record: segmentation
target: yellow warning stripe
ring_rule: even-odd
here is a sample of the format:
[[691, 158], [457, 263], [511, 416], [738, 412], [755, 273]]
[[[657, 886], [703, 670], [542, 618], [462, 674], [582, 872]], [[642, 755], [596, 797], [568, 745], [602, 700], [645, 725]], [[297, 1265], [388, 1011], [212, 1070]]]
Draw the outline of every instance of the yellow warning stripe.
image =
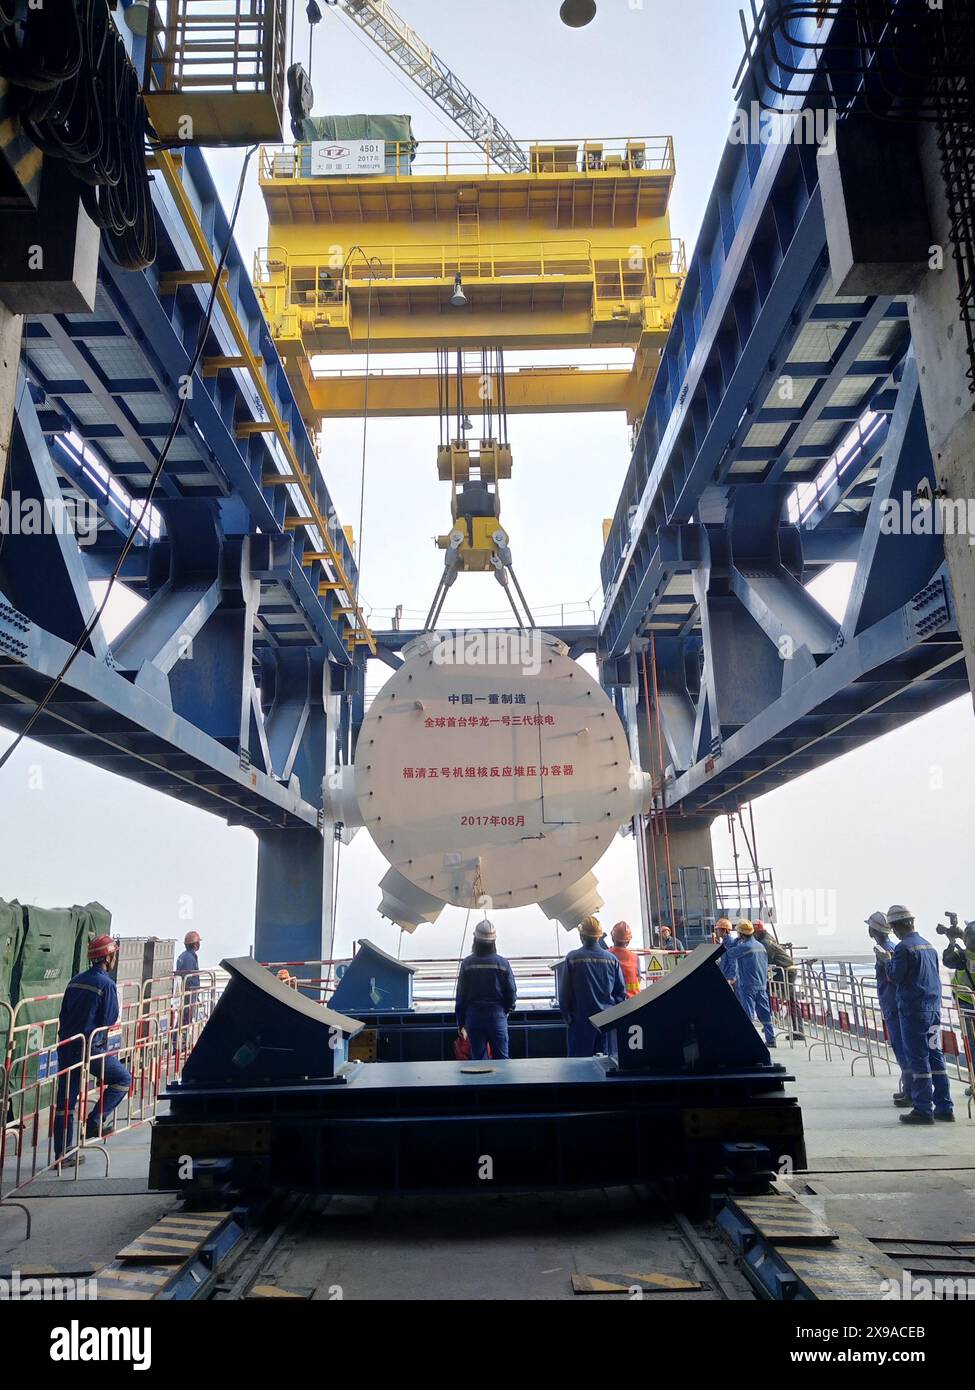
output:
[[129, 1281], [150, 1283], [156, 1285], [165, 1284], [172, 1277], [172, 1273], [168, 1271], [164, 1273], [153, 1273], [146, 1270], [121, 1269], [109, 1266], [98, 1272], [97, 1279], [107, 1278], [125, 1282]]
[[171, 1219], [166, 1218], [150, 1230], [162, 1229], [180, 1232], [208, 1232], [215, 1229], [221, 1223], [209, 1221], [200, 1222], [175, 1218]]
[[158, 1236], [151, 1236], [147, 1235], [131, 1243], [123, 1252], [119, 1252], [119, 1258], [123, 1258], [128, 1251], [139, 1251], [144, 1253], [148, 1248], [159, 1247], [167, 1252], [184, 1250], [189, 1252], [195, 1249], [199, 1243], [197, 1240], [179, 1239], [175, 1237], [169, 1238]]

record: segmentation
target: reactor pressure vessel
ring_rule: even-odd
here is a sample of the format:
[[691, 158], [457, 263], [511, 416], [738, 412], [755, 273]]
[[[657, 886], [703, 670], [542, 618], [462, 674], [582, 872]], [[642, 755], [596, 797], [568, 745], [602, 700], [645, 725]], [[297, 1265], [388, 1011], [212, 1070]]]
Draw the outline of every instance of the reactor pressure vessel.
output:
[[404, 661], [373, 700], [359, 733], [354, 764], [330, 779], [325, 815], [349, 828], [363, 824], [390, 865], [379, 910], [407, 930], [436, 918], [445, 904], [488, 911], [535, 904], [570, 929], [602, 904], [591, 871], [622, 824], [649, 807], [650, 778], [632, 764], [626, 733], [611, 701], [559, 639], [541, 632], [480, 631], [422, 635], [404, 648]]

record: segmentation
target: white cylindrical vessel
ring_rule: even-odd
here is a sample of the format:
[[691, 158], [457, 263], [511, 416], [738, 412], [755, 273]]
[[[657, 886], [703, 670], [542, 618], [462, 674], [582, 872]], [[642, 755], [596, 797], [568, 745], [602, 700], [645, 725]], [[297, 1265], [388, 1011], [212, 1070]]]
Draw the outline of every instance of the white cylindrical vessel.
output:
[[[648, 805], [649, 777], [631, 766], [627, 737], [611, 701], [559, 640], [542, 632], [478, 631], [420, 638], [404, 650], [405, 660], [374, 699], [360, 730], [355, 760], [354, 792], [361, 820], [397, 875], [380, 910], [411, 930], [419, 920], [433, 920], [431, 901], [495, 911], [542, 902], [548, 915], [570, 927], [600, 902], [591, 870], [623, 823]], [[350, 782], [334, 788], [333, 809], [351, 824]], [[407, 906], [406, 881], [418, 894], [398, 917], [397, 905]]]

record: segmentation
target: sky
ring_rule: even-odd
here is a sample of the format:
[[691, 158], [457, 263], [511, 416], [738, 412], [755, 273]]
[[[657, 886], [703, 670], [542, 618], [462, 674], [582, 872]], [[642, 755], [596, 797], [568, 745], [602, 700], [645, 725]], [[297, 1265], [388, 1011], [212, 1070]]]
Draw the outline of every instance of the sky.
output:
[[[600, 0], [597, 21], [579, 32], [560, 25], [557, 0], [396, 0], [396, 7], [518, 139], [674, 135], [678, 173], [671, 205], [672, 230], [692, 248], [728, 130], [742, 41], [735, 0]], [[869, 951], [863, 920], [874, 908], [907, 901], [930, 932], [947, 907], [975, 918], [971, 889], [975, 715], [969, 698], [947, 706], [754, 802], [759, 860], [772, 868], [785, 935], [815, 955]], [[191, 925], [201, 932], [206, 962], [247, 952], [253, 939], [256, 842], [252, 833], [27, 741], [3, 771], [4, 832], [0, 839], [0, 896], [54, 907], [97, 898], [112, 910], [117, 934], [181, 937]], [[511, 418], [514, 475], [502, 499], [518, 575], [539, 621], [598, 615], [602, 518], [612, 515], [630, 456], [623, 415]], [[442, 565], [431, 538], [448, 527], [449, 493], [435, 478], [436, 420], [374, 421], [367, 426], [361, 596], [381, 626], [397, 604], [425, 615]], [[315, 34], [312, 70], [316, 113], [410, 113], [418, 139], [461, 139], [459, 132], [347, 22], [329, 10]], [[384, 862], [363, 831], [341, 855], [336, 950], [342, 955], [363, 935], [395, 953], [400, 933], [375, 913]], [[363, 425], [354, 421], [328, 423], [321, 464], [341, 518], [358, 519]], [[618, 837], [596, 869], [609, 921], [640, 919], [634, 841]], [[497, 913], [502, 949], [511, 954], [550, 952], [573, 943], [535, 909]], [[456, 584], [445, 620], [487, 623], [502, 620], [501, 590], [487, 577], [465, 576]], [[439, 922], [402, 943], [404, 956], [456, 956], [464, 941], [466, 913], [447, 908]], [[255, 176], [250, 179], [237, 225], [244, 257], [266, 242], [266, 219]], [[226, 205], [234, 197], [241, 155], [233, 150], [207, 155]], [[838, 566], [814, 590], [830, 610], [840, 616], [850, 575]], [[118, 631], [139, 605], [123, 592], [111, 602], [109, 632]], [[722, 821], [712, 830], [717, 864], [731, 865], [728, 834]], [[307, 29], [300, 13], [295, 50], [307, 60]], [[378, 688], [384, 667], [371, 670], [369, 689]]]

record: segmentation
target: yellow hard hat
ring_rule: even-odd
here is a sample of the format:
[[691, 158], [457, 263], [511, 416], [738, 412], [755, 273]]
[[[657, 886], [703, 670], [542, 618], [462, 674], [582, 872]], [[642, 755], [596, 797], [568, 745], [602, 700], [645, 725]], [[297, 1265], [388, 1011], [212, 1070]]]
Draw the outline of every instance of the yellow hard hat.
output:
[[597, 918], [591, 915], [584, 918], [580, 924], [579, 928], [581, 935], [592, 938], [598, 938], [604, 935], [603, 930]]
[[737, 925], [737, 930], [740, 935], [746, 936], [753, 935], [755, 929], [751, 921], [745, 920], [740, 920]]

